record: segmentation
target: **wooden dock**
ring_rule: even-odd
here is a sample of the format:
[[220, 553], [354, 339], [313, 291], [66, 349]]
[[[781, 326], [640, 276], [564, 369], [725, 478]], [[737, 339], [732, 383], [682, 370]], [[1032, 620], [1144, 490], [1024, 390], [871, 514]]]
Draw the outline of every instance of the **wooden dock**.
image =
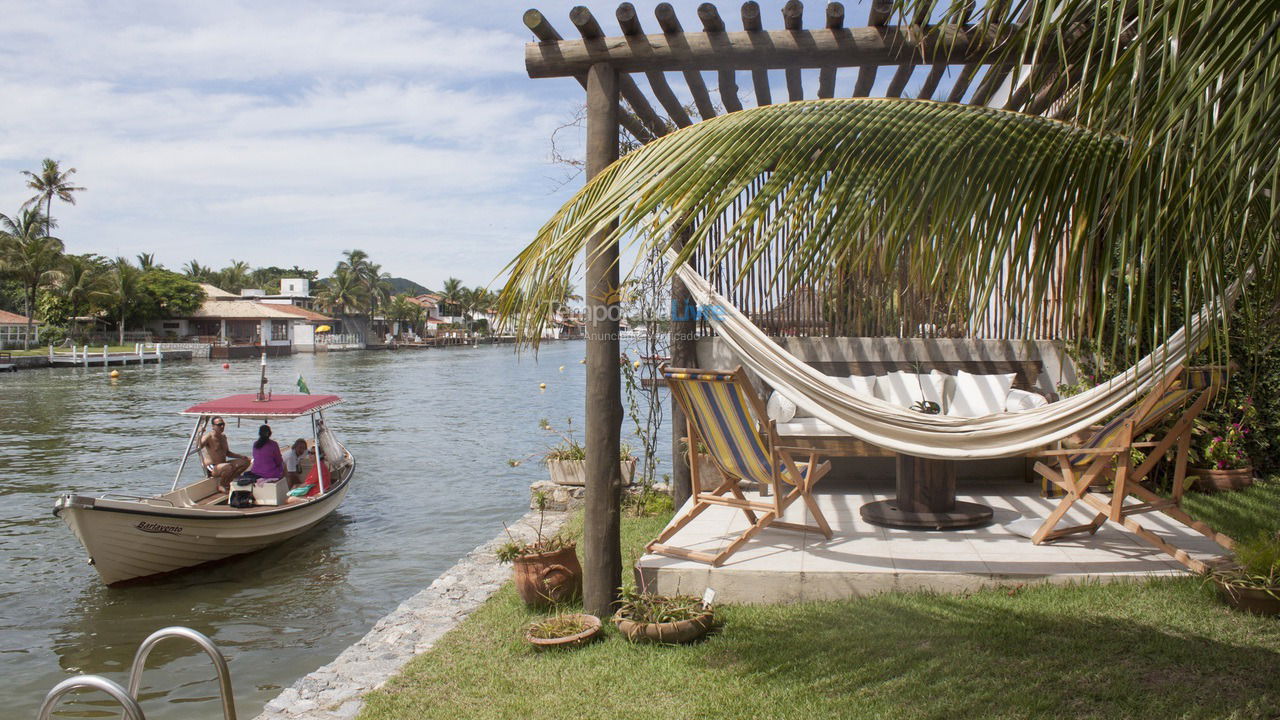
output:
[[18, 366], [12, 362], [12, 354], [8, 352], [0, 352], [0, 372], [16, 372]]
[[55, 351], [51, 346], [48, 355], [49, 365], [53, 367], [105, 367], [113, 365], [123, 366], [133, 364], [163, 363], [164, 353], [157, 349], [148, 353], [143, 345], [138, 344], [134, 351], [110, 352], [105, 347], [99, 350], [86, 346], [79, 348], [72, 347], [70, 352]]

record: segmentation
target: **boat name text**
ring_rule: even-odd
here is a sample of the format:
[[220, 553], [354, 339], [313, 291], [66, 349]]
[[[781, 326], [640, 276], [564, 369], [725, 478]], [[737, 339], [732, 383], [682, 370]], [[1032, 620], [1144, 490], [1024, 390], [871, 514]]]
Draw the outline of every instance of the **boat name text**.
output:
[[176, 535], [181, 534], [183, 529], [181, 526], [169, 525], [163, 525], [144, 521], [140, 521], [135, 527], [141, 531], [149, 533], [164, 533]]

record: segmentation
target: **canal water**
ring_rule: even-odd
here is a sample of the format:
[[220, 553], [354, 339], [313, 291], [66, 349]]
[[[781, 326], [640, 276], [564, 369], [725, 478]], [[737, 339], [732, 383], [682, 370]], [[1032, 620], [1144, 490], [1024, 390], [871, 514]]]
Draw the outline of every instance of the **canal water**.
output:
[[[104, 587], [70, 531], [50, 513], [55, 497], [63, 490], [149, 494], [168, 489], [191, 426], [178, 412], [197, 401], [257, 390], [258, 361], [192, 361], [123, 369], [114, 381], [101, 369], [28, 370], [0, 377], [0, 703], [5, 717], [32, 717], [46, 690], [72, 674], [96, 672], [123, 683], [134, 651], [146, 634], [169, 624], [187, 625], [212, 637], [230, 660], [240, 718], [251, 718], [284, 687], [335, 657], [380, 618], [527, 509], [529, 483], [546, 476], [544, 467], [533, 461], [512, 468], [507, 461], [533, 455], [556, 439], [537, 426], [541, 417], [561, 426], [571, 416], [580, 429], [584, 395], [583, 342], [547, 343], [536, 356], [515, 354], [510, 346], [387, 352], [340, 352], [273, 359], [268, 370], [275, 393], [293, 392], [300, 373], [314, 392], [340, 394], [346, 402], [325, 414], [331, 426], [357, 459], [357, 472], [344, 506], [320, 526], [283, 546], [147, 584], [116, 589]], [[175, 640], [153, 651], [142, 704], [149, 718], [220, 718], [211, 666], [204, 657]], [[103, 696], [85, 695], [65, 704], [61, 716], [104, 717], [111, 714]], [[256, 434], [256, 423], [229, 424], [231, 448], [247, 453]], [[276, 429], [282, 447], [295, 432], [283, 424]]]

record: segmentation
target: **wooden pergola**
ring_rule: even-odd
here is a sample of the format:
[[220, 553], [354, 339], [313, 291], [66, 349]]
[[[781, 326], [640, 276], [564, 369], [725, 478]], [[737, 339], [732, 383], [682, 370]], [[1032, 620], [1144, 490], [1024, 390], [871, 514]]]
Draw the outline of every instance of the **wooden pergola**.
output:
[[[566, 40], [539, 10], [530, 9], [523, 20], [538, 41], [526, 44], [526, 67], [530, 78], [573, 77], [585, 88], [587, 109], [586, 171], [588, 180], [617, 159], [621, 129], [643, 144], [700, 120], [744, 109], [739, 81], [748, 77], [756, 105], [835, 97], [841, 70], [854, 73], [851, 96], [907, 97], [976, 104], [1038, 114], [1056, 110], [1070, 77], [1049, 59], [1040, 67], [1027, 65], [1031, 59], [1000, 51], [1014, 17], [1008, 17], [1011, 0], [989, 0], [982, 25], [969, 24], [975, 0], [955, 0], [957, 25], [930, 25], [945, 3], [921, 3], [923, 9], [913, 18], [893, 18], [891, 0], [872, 0], [864, 27], [847, 27], [845, 8], [839, 1], [826, 4], [824, 26], [806, 30], [802, 2], [791, 0], [782, 8], [777, 29], [769, 29], [756, 1], [745, 2], [740, 9], [741, 30], [732, 30], [714, 3], [699, 4], [688, 31], [670, 2], [655, 7], [656, 32], [647, 32], [633, 4], [623, 2], [614, 13], [621, 34], [608, 36], [589, 8], [576, 6], [568, 16], [580, 37]], [[611, 613], [621, 572], [618, 456], [623, 413], [618, 365], [618, 247], [597, 236], [588, 241], [586, 274], [587, 348], [586, 438], [587, 476], [584, 540], [585, 605], [589, 613]], [[672, 363], [683, 367], [696, 366], [693, 320], [673, 322]], [[677, 462], [673, 474], [677, 507], [689, 494], [688, 469]], [[675, 304], [687, 303], [688, 293], [677, 283], [672, 292]], [[678, 74], [689, 95], [678, 96], [669, 76]], [[683, 428], [684, 420], [673, 407], [673, 428]]]

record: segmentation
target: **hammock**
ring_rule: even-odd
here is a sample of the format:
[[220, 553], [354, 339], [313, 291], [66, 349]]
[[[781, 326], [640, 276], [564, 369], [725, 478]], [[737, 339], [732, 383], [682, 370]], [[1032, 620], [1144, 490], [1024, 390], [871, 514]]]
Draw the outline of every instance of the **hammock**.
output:
[[[866, 395], [860, 395], [793, 356], [764, 333], [711, 287], [710, 283], [687, 264], [678, 263], [670, 251], [665, 256], [700, 308], [715, 308], [703, 314], [724, 342], [762, 379], [798, 407], [841, 432], [897, 453], [944, 460], [1001, 458], [1019, 456], [1050, 445], [1124, 410], [1172, 369], [1185, 364], [1191, 352], [1203, 345], [1212, 313], [1208, 305], [1153, 352], [1116, 377], [1085, 392], [1040, 408], [968, 418], [918, 413]], [[1226, 293], [1232, 299], [1241, 285], [1238, 281]]]

